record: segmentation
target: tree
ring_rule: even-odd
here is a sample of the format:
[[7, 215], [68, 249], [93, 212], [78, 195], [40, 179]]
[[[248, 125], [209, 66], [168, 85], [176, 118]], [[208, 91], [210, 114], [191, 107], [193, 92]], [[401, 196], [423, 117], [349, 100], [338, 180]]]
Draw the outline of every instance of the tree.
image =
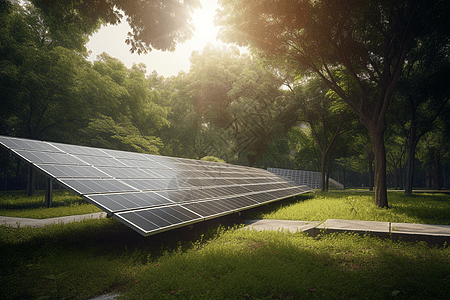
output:
[[436, 178], [436, 189], [440, 190], [442, 186], [441, 181], [441, 165], [446, 162], [448, 163], [450, 160], [450, 139], [449, 135], [450, 131], [450, 121], [446, 118], [444, 119], [438, 119], [434, 122], [438, 124], [436, 124], [435, 129], [426, 133], [421, 141], [418, 146], [419, 150], [418, 156], [425, 162], [428, 162], [433, 165], [434, 171]]
[[274, 137], [285, 134], [298, 121], [299, 102], [294, 100], [296, 94], [280, 88], [285, 83], [275, 70], [266, 67], [259, 61], [247, 55], [241, 55], [236, 47], [225, 48], [221, 49], [206, 47], [201, 54], [193, 53], [191, 60], [192, 64], [190, 75], [194, 78], [191, 87], [194, 94], [194, 106], [198, 115], [202, 117], [203, 123], [210, 123], [218, 127], [230, 130], [235, 139], [237, 148], [247, 156], [249, 165], [255, 165], [256, 161], [261, 158], [270, 145]]
[[312, 129], [304, 124], [299, 126], [295, 126], [289, 131], [289, 135], [295, 142], [295, 148], [294, 163], [296, 167], [301, 170], [314, 171], [319, 171], [321, 168], [321, 155], [316, 146], [311, 130]]
[[126, 68], [124, 64], [103, 52], [91, 67], [86, 69], [78, 91], [80, 97], [89, 101], [89, 109], [85, 112], [89, 117], [89, 125], [79, 131], [79, 139], [85, 144], [100, 147], [157, 154], [161, 145], [161, 140], [155, 136], [156, 131], [169, 124], [167, 120], [168, 108], [155, 103], [155, 91], [151, 90], [148, 80], [145, 76], [147, 68], [143, 64], [135, 65], [130, 69]]
[[192, 77], [182, 71], [176, 76], [165, 78], [154, 73], [151, 79], [155, 82], [152, 86], [154, 91], [158, 96], [155, 101], [160, 105], [171, 108], [168, 115], [169, 126], [163, 126], [161, 129], [157, 130], [157, 134], [161, 139], [163, 143], [160, 153], [164, 155], [197, 159], [207, 156], [214, 156], [219, 157], [227, 161], [233, 161], [233, 150], [234, 143], [232, 139], [225, 130], [204, 122], [200, 116], [195, 112], [193, 96], [190, 89], [192, 82]]
[[[402, 73], [406, 57], [416, 39], [445, 24], [448, 14], [448, 5], [443, 1], [434, 1], [431, 6], [429, 1], [352, 1], [348, 0], [298, 1], [287, 0], [283, 1], [257, 0], [247, 1], [223, 0], [219, 2], [223, 8], [218, 14], [216, 20], [218, 25], [223, 26], [220, 33], [221, 39], [243, 45], [249, 43], [265, 51], [268, 55], [274, 53], [285, 55], [296, 65], [298, 72], [311, 72], [318, 75], [358, 116], [369, 132], [374, 150], [376, 166], [375, 174], [376, 180], [375, 205], [379, 207], [388, 207], [386, 179], [386, 156], [384, 140], [384, 133], [386, 129], [385, 116], [395, 88]], [[347, 89], [347, 83], [358, 86], [358, 90]]]
[[321, 169], [322, 191], [328, 190], [327, 182], [330, 158], [334, 145], [338, 138], [350, 128], [351, 115], [346, 112], [347, 108], [343, 107], [333, 100], [331, 95], [327, 95], [327, 86], [321, 81], [313, 78], [304, 84], [306, 90], [304, 98], [301, 102], [302, 106], [301, 120], [305, 122], [309, 125], [313, 137], [321, 155]]
[[413, 182], [414, 182], [415, 156], [416, 148], [420, 140], [425, 134], [433, 129], [436, 119], [440, 116], [444, 115], [445, 108], [449, 106], [450, 90], [448, 83], [450, 79], [450, 60], [448, 54], [448, 49], [450, 42], [447, 28], [442, 28], [436, 30], [427, 36], [421, 37], [415, 46], [408, 55], [405, 69], [399, 83], [391, 112], [396, 122], [402, 129], [407, 145], [407, 162], [405, 194], [412, 194]]
[[164, 50], [174, 50], [177, 43], [181, 43], [193, 36], [190, 13], [195, 9], [201, 6], [199, 0], [146, 0], [142, 1], [110, 0], [30, 0], [36, 7], [42, 10], [44, 23], [48, 26], [51, 32], [80, 30], [84, 33], [90, 34], [98, 29], [101, 23], [106, 24], [119, 24], [124, 14], [133, 32], [128, 32], [125, 42], [131, 47], [130, 52], [145, 53], [153, 49]]
[[84, 56], [71, 49], [65, 48], [61, 45], [67, 37], [62, 38], [62, 42], [49, 35], [46, 26], [40, 22], [39, 11], [30, 6], [10, 5], [2, 3], [2, 10], [0, 14], [2, 21], [0, 32], [2, 42], [0, 46], [0, 85], [2, 92], [0, 96], [0, 103], [2, 107], [1, 120], [2, 131], [8, 134], [32, 138], [45, 138], [55, 140], [62, 138], [58, 129], [62, 126], [72, 129], [79, 124], [81, 112], [83, 106], [73, 92], [79, 72], [86, 64]]
[[399, 183], [399, 175], [398, 171], [401, 170], [405, 162], [406, 146], [404, 140], [401, 135], [394, 133], [388, 137], [386, 149], [387, 149], [387, 160], [388, 170], [394, 177], [394, 185], [395, 189], [399, 189], [403, 185]]

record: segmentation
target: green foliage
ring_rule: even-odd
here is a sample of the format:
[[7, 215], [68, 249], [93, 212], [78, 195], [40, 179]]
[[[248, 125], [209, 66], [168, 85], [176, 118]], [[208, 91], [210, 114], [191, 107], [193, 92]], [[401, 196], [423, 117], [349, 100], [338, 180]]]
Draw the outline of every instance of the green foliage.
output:
[[156, 91], [151, 91], [150, 80], [145, 77], [146, 69], [145, 65], [135, 65], [130, 69], [126, 68], [124, 64], [117, 59], [103, 53], [91, 68], [85, 68], [83, 76], [84, 84], [79, 91], [83, 99], [90, 99], [90, 119], [87, 127], [81, 129], [79, 139], [85, 144], [100, 147], [147, 153], [158, 154], [161, 146], [161, 140], [154, 135], [156, 131], [169, 124], [167, 117], [169, 109], [156, 103], [157, 98]]
[[220, 38], [225, 41], [255, 46], [267, 55], [285, 56], [299, 75], [315, 74], [358, 115], [371, 136], [376, 164], [376, 205], [380, 207], [388, 207], [387, 195], [384, 135], [386, 128], [385, 117], [397, 84], [404, 69], [411, 65], [411, 59], [407, 57], [413, 47], [420, 44], [422, 37], [437, 37], [444, 32], [445, 45], [441, 50], [448, 49], [448, 31], [442, 30], [450, 13], [448, 4], [443, 0], [430, 3], [422, 0], [404, 1], [397, 3], [386, 1], [337, 1], [331, 0], [309, 1], [281, 1], [259, 0], [245, 1], [221, 0], [223, 9], [217, 13], [216, 23], [222, 27]]
[[131, 29], [126, 38], [126, 43], [131, 46], [130, 52], [147, 53], [153, 49], [164, 50], [174, 50], [177, 43], [181, 43], [193, 36], [190, 14], [201, 5], [198, 0], [182, 1], [161, 1], [157, 2], [151, 1], [101, 0], [97, 1], [67, 0], [31, 0], [32, 3], [43, 11], [43, 20], [49, 27], [51, 33], [61, 28], [67, 31], [77, 28], [84, 33], [90, 34], [97, 29], [100, 23], [109, 24], [119, 24], [124, 14]]
[[167, 119], [171, 126], [165, 126], [156, 131], [156, 135], [160, 137], [163, 143], [160, 153], [164, 155], [197, 159], [209, 155], [222, 157], [228, 161], [232, 161], [234, 154], [233, 147], [234, 143], [225, 129], [220, 128], [204, 122], [201, 117], [195, 111], [193, 97], [190, 88], [192, 81], [192, 77], [184, 73], [179, 73], [178, 76], [165, 79], [154, 74], [149, 78], [156, 91], [155, 102], [162, 106], [170, 108]]
[[0, 31], [2, 42], [0, 46], [1, 57], [0, 86], [2, 90], [0, 97], [0, 104], [3, 106], [0, 125], [3, 132], [28, 137], [38, 138], [51, 137], [55, 139], [61, 139], [61, 134], [58, 128], [64, 126], [67, 130], [83, 119], [75, 116], [81, 116], [83, 106], [75, 96], [73, 92], [79, 70], [85, 63], [83, 55], [71, 49], [63, 47], [64, 43], [48, 33], [48, 29], [40, 20], [39, 12], [28, 5], [24, 7], [13, 5], [0, 13], [4, 22]]
[[281, 64], [276, 67], [272, 67], [268, 64], [263, 64], [264, 58], [240, 54], [236, 47], [220, 48], [205, 47], [202, 53], [194, 52], [191, 58], [192, 65], [190, 75], [192, 79], [191, 89], [193, 96], [195, 111], [203, 118], [203, 122], [207, 122], [221, 128], [228, 129], [235, 141], [236, 147], [239, 152], [247, 156], [250, 165], [254, 165], [257, 159], [261, 158], [267, 150], [273, 139], [286, 133], [298, 120], [299, 105], [293, 93], [281, 88], [288, 80], [279, 75], [286, 73]]
[[226, 163], [226, 161], [222, 159], [212, 156], [206, 156], [200, 159], [203, 161], [208, 161], [222, 163]]

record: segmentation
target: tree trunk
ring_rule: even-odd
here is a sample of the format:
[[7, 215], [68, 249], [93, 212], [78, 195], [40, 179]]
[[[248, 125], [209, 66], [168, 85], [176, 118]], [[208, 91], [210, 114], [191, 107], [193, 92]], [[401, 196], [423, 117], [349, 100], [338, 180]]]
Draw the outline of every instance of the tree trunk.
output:
[[346, 187], [346, 183], [345, 185], [346, 181], [346, 175], [345, 177], [346, 173], [345, 171], [346, 171], [345, 167], [344, 166], [343, 173], [343, 187], [345, 191]]
[[436, 181], [436, 190], [440, 190], [441, 188], [441, 170], [439, 160], [438, 163], [437, 161], [435, 165]]
[[369, 169], [368, 173], [369, 183], [369, 191], [373, 191], [373, 180], [372, 176], [373, 172], [373, 164], [372, 160], [369, 159]]
[[374, 148], [375, 162], [375, 206], [384, 208], [388, 208], [387, 190], [386, 173], [386, 156], [384, 138], [384, 133], [386, 126], [383, 122], [381, 125], [375, 125], [373, 130], [371, 131], [372, 143]]
[[369, 191], [373, 191], [373, 165], [374, 157], [373, 146], [368, 145], [366, 144], [365, 146], [368, 158], [369, 169], [368, 171]]
[[323, 192], [328, 191], [326, 183], [326, 170], [328, 163], [328, 156], [328, 155], [322, 151], [321, 166], [321, 179], [322, 187], [321, 191]]
[[329, 189], [329, 180], [331, 172], [331, 163], [328, 163], [328, 170], [326, 174], [326, 188], [328, 192]]
[[398, 188], [398, 184], [397, 177], [398, 177], [397, 172], [397, 168], [394, 167], [394, 180], [395, 190], [399, 189]]
[[417, 143], [415, 137], [415, 133], [414, 136], [414, 141], [410, 138], [408, 141], [408, 157], [406, 169], [406, 177], [405, 194], [410, 195], [412, 194], [413, 183], [414, 179], [415, 157], [415, 151]]
[[26, 192], [27, 196], [33, 196], [35, 192], [36, 182], [36, 175], [34, 170], [31, 164], [28, 166], [28, 170], [27, 183]]

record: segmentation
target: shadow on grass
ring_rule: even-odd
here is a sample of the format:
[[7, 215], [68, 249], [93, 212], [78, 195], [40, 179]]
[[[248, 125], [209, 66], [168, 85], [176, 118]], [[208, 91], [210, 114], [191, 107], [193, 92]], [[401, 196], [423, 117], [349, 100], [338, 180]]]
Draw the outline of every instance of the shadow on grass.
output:
[[390, 209], [394, 210], [397, 215], [404, 215], [405, 219], [414, 218], [425, 224], [435, 224], [450, 225], [450, 196], [443, 194], [420, 194], [406, 195], [402, 193], [389, 193], [389, 201]]
[[[0, 291], [1, 299], [35, 299], [43, 295], [52, 298], [58, 298], [53, 290], [54, 280], [48, 279], [61, 275], [67, 289], [77, 285], [77, 298], [84, 299], [113, 291], [124, 291], [134, 276], [127, 273], [128, 268], [135, 266], [142, 266], [150, 260], [156, 260], [165, 253], [192, 248], [199, 240], [204, 242], [215, 237], [220, 226], [231, 226], [240, 222], [241, 217], [236, 214], [196, 224], [192, 227], [187, 226], [161, 233], [148, 237], [143, 237], [131, 229], [114, 219], [94, 219], [65, 224], [60, 224], [38, 228], [25, 227], [17, 229], [0, 225], [0, 277], [3, 281]], [[67, 291], [69, 299], [74, 297], [73, 291]]]
[[317, 241], [300, 234], [286, 234], [275, 232], [246, 232], [227, 234], [225, 238], [210, 243], [198, 250], [192, 249], [184, 255], [168, 255], [148, 266], [137, 277], [138, 281], [126, 298], [159, 299], [168, 299], [175, 296], [182, 299], [389, 299], [393, 294], [410, 299], [439, 299], [449, 294], [450, 286], [445, 285], [449, 268], [445, 265], [449, 262], [446, 254], [433, 249], [429, 255], [430, 249], [423, 246], [348, 235], [329, 235]]

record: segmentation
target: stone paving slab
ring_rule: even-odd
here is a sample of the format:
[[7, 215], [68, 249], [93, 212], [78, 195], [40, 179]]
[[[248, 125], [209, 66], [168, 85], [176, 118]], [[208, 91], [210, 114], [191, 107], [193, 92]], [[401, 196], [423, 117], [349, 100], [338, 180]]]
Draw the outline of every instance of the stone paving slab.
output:
[[390, 238], [394, 240], [412, 241], [424, 241], [431, 245], [450, 245], [450, 226], [446, 225], [413, 224], [409, 223], [397, 223], [370, 221], [329, 219], [324, 222], [318, 222], [275, 220], [249, 220], [245, 222], [245, 228], [260, 230], [288, 230], [292, 232], [302, 231], [307, 233], [312, 236], [316, 236], [321, 233], [325, 234], [337, 232], [341, 233], [348, 232], [352, 232], [360, 234], [368, 234], [384, 238]]
[[401, 240], [411, 242], [419, 241], [423, 241], [431, 245], [439, 245], [441, 246], [445, 244], [450, 245], [450, 226], [446, 225], [417, 224], [407, 223], [391, 223], [391, 235], [392, 239], [397, 240]]
[[369, 221], [349, 220], [333, 219], [329, 219], [324, 222], [320, 224], [317, 228], [329, 230], [334, 231], [343, 231], [366, 232], [371, 232], [390, 233], [390, 223], [388, 222]]
[[246, 228], [253, 229], [258, 231], [267, 230], [287, 230], [291, 232], [299, 232], [299, 231], [308, 233], [312, 233], [315, 227], [322, 222], [316, 221], [301, 221], [283, 220], [261, 219], [259, 220], [248, 220], [244, 222]]
[[435, 235], [450, 236], [450, 226], [446, 225], [439, 225], [423, 224], [401, 223], [391, 223], [391, 229], [393, 233], [406, 233], [424, 234]]
[[338, 232], [336, 233], [352, 232], [360, 234], [369, 234], [383, 238], [388, 238], [390, 235], [390, 222], [367, 221], [351, 220], [329, 219], [317, 226], [314, 232], [314, 237], [320, 233], [325, 233], [325, 234]]
[[87, 219], [98, 219], [106, 217], [107, 214], [104, 212], [100, 212], [96, 213], [80, 215], [75, 215], [62, 217], [43, 219], [20, 218], [12, 217], [8, 217], [0, 216], [0, 225], [10, 226], [15, 228], [28, 226], [33, 227], [42, 227], [48, 225], [73, 222], [80, 221]]

